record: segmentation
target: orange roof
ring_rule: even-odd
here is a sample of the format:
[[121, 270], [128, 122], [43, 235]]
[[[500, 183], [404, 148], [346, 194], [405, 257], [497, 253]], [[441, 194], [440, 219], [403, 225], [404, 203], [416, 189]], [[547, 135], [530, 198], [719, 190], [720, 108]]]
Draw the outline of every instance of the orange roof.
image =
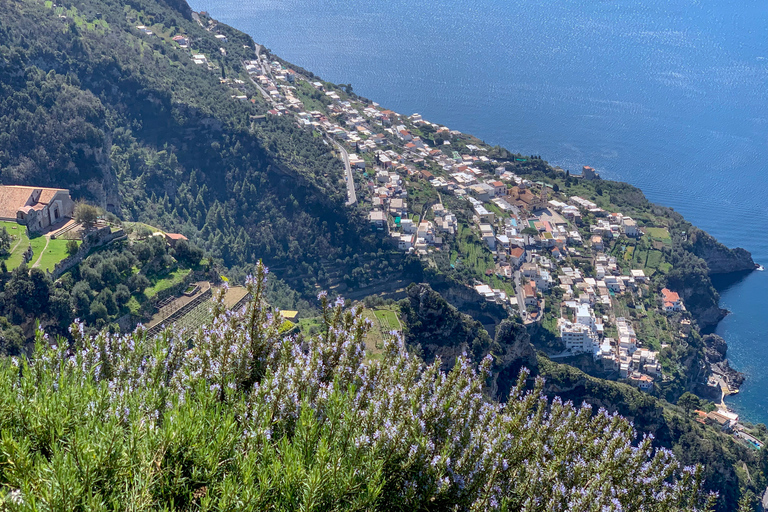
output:
[[0, 217], [9, 218], [16, 218], [16, 212], [23, 207], [29, 202], [34, 191], [40, 190], [41, 192], [38, 203], [42, 205], [48, 204], [55, 194], [61, 191], [68, 192], [66, 189], [60, 189], [36, 187], [18, 186], [0, 186]]
[[499, 181], [494, 181], [490, 183], [490, 184], [495, 187], [504, 187], [504, 183]]
[[166, 237], [171, 239], [174, 240], [189, 240], [184, 235], [175, 233], [166, 233]]
[[512, 257], [519, 258], [523, 255], [524, 250], [520, 247], [516, 247], [509, 252]]
[[531, 282], [529, 282], [525, 284], [524, 289], [524, 296], [529, 297], [535, 296], [537, 294], [536, 293], [533, 286]]
[[665, 304], [679, 302], [680, 298], [678, 293], [672, 291], [666, 288], [661, 290]]

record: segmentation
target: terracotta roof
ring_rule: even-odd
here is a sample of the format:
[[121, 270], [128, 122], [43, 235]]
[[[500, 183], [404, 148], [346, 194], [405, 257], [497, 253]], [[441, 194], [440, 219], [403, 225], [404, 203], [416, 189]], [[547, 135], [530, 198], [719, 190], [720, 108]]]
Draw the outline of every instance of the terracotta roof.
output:
[[4, 187], [0, 187], [0, 217], [11, 218], [16, 218], [16, 211], [25, 205], [31, 194], [32, 190], [25, 187]]
[[0, 217], [11, 218], [16, 218], [16, 212], [27, 204], [35, 190], [40, 190], [41, 194], [38, 203], [44, 205], [48, 203], [53, 198], [58, 191], [69, 192], [65, 189], [60, 189], [36, 187], [18, 186], [0, 186]]
[[532, 297], [536, 295], [536, 293], [531, 282], [529, 282], [525, 284], [524, 289], [524, 296], [527, 297]]
[[678, 293], [672, 291], [666, 288], [661, 291], [665, 303], [672, 303], [679, 302], [680, 298]]
[[524, 250], [522, 248], [516, 247], [516, 248], [511, 250], [510, 253], [511, 256], [516, 258], [520, 258], [523, 254]]
[[171, 239], [174, 240], [189, 240], [184, 235], [175, 233], [166, 233], [166, 237]]

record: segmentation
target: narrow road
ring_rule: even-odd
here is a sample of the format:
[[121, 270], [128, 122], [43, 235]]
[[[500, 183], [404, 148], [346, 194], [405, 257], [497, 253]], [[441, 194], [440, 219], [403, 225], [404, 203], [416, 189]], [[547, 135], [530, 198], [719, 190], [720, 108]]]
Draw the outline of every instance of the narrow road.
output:
[[524, 301], [523, 286], [522, 288], [520, 277], [521, 275], [520, 271], [515, 271], [514, 275], [515, 293], [518, 305], [520, 315], [523, 320], [526, 318], [526, 310]]
[[354, 178], [349, 161], [349, 155], [345, 148], [340, 144], [334, 141], [333, 140], [334, 145], [339, 149], [344, 163], [346, 176], [346, 180], [348, 192], [348, 200], [346, 204], [349, 205], [355, 204], [357, 200], [354, 181]]

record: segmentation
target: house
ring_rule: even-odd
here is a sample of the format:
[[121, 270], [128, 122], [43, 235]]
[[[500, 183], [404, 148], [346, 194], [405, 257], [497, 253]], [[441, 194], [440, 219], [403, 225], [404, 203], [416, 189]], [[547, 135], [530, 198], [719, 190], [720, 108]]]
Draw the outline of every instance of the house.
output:
[[374, 227], [378, 228], [382, 228], [386, 225], [387, 221], [387, 217], [385, 213], [381, 211], [371, 211], [368, 216], [369, 221], [372, 225]]
[[640, 233], [638, 229], [637, 224], [635, 220], [629, 217], [624, 217], [621, 222], [624, 230], [625, 235], [629, 237], [637, 237]]
[[177, 43], [178, 45], [182, 47], [186, 47], [189, 45], [189, 41], [188, 37], [180, 35], [177, 35], [173, 37], [173, 41]]
[[563, 318], [558, 321], [560, 336], [564, 343], [566, 348], [574, 353], [593, 352], [595, 347], [598, 346], [598, 340], [596, 332], [591, 326], [578, 322], [571, 322]]
[[401, 234], [398, 240], [398, 248], [401, 250], [408, 250], [412, 247], [414, 242], [415, 236], [414, 234]]
[[357, 156], [356, 154], [352, 153], [350, 153], [348, 157], [350, 166], [353, 168], [360, 168], [364, 169], [366, 166], [365, 161]]
[[604, 246], [602, 238], [600, 235], [593, 235], [591, 238], [591, 244], [594, 250], [602, 252], [604, 250]]
[[725, 413], [721, 411], [712, 411], [707, 414], [707, 422], [716, 426], [718, 426], [724, 431], [728, 431], [732, 429], [736, 422], [730, 415]]
[[636, 386], [641, 390], [645, 391], [649, 391], [653, 389], [653, 381], [654, 379], [647, 375], [638, 372], [634, 372], [629, 378], [630, 383]]
[[636, 334], [630, 322], [626, 319], [622, 317], [616, 318], [616, 326], [619, 338], [619, 348], [624, 350], [629, 354], [633, 353], [637, 348], [637, 339]]
[[489, 183], [494, 189], [494, 196], [497, 197], [505, 196], [506, 194], [506, 186], [503, 182], [499, 181], [493, 181]]
[[489, 201], [495, 194], [495, 190], [493, 186], [483, 183], [472, 185], [469, 188], [470, 192], [474, 197], [480, 201], [485, 202]]
[[524, 302], [526, 306], [538, 306], [538, 301], [535, 287], [535, 283], [529, 282], [524, 285]]
[[182, 240], [187, 241], [188, 239], [184, 235], [175, 233], [165, 233], [164, 236], [169, 246], [174, 247], [176, 246], [178, 242]]
[[390, 200], [389, 207], [389, 211], [395, 216], [403, 216], [407, 211], [407, 205], [405, 201], [401, 198], [394, 198]]
[[0, 186], [0, 220], [14, 221], [27, 226], [31, 232], [42, 231], [51, 226], [62, 222], [66, 219], [72, 217], [74, 210], [74, 204], [68, 189], [16, 186]]
[[583, 166], [582, 171], [582, 178], [586, 180], [595, 180], [598, 175], [592, 167], [588, 166]]
[[661, 290], [663, 306], [663, 310], [666, 312], [675, 312], [683, 310], [683, 305], [678, 293], [672, 291], [666, 288]]
[[525, 261], [525, 249], [521, 247], [515, 247], [510, 250], [510, 254], [509, 258], [512, 265], [516, 267]]

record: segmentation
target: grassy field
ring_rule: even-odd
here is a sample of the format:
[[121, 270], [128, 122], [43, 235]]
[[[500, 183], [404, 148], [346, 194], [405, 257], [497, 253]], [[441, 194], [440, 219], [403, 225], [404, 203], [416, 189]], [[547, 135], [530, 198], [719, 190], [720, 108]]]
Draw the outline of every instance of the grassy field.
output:
[[[37, 267], [43, 270], [52, 271], [57, 263], [63, 260], [68, 256], [66, 247], [69, 240], [55, 239], [49, 241], [48, 245], [43, 254]], [[36, 258], [40, 256], [40, 252], [36, 252], [32, 260], [37, 261]]]
[[661, 241], [666, 244], [671, 243], [671, 237], [668, 230], [662, 227], [650, 227], [645, 229], [649, 236], [653, 238]]
[[177, 269], [164, 277], [159, 279], [150, 287], [145, 290], [145, 294], [147, 298], [151, 298], [158, 293], [179, 283], [191, 272], [191, 269]]
[[646, 268], [657, 269], [661, 263], [663, 255], [660, 251], [656, 250], [652, 250], [648, 252], [646, 264]]
[[382, 329], [386, 331], [398, 330], [399, 331], [401, 327], [396, 313], [389, 309], [378, 309], [374, 311], [375, 316], [379, 323]]
[[384, 330], [381, 326], [376, 311], [369, 309], [365, 309], [363, 312], [363, 317], [369, 319], [371, 323], [371, 328], [365, 338], [366, 351], [370, 359], [379, 359], [383, 350]]
[[10, 271], [18, 267], [23, 262], [23, 255], [29, 244], [29, 240], [26, 232], [26, 228], [14, 222], [0, 221], [0, 227], [5, 227], [7, 231], [13, 238], [11, 245], [12, 253], [5, 258], [6, 265], [9, 271]]

